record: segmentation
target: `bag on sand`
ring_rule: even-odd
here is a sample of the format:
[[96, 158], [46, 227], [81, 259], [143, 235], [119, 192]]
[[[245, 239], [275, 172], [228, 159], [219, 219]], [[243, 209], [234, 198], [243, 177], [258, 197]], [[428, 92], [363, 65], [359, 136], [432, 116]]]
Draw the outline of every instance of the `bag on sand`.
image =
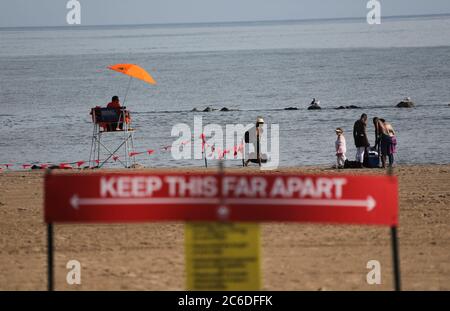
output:
[[344, 168], [362, 168], [362, 163], [361, 163], [357, 161], [353, 161], [345, 160], [344, 164]]
[[370, 150], [368, 153], [368, 167], [371, 168], [378, 168], [380, 163], [378, 152], [377, 152], [374, 150]]

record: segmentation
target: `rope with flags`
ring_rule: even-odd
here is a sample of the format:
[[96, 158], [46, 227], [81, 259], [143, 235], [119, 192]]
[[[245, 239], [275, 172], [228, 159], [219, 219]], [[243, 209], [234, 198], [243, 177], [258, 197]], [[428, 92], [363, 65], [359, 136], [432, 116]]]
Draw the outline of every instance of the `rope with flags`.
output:
[[[0, 172], [4, 170], [11, 170], [16, 168], [24, 170], [37, 169], [71, 169], [96, 168], [103, 161], [98, 159], [93, 162], [97, 165], [91, 165], [90, 160], [65, 161], [58, 163], [50, 162], [34, 163], [36, 162], [26, 163], [0, 163]], [[243, 154], [244, 150], [244, 146], [243, 142], [228, 149], [223, 149], [207, 143], [206, 136], [203, 132], [199, 138], [201, 139], [202, 153], [205, 163], [205, 167], [208, 167], [207, 158], [211, 159], [215, 158], [220, 160], [224, 159], [227, 155], [233, 155], [233, 159], [239, 154]], [[129, 157], [136, 157], [144, 155], [150, 156], [155, 154], [157, 150], [153, 149], [149, 149], [141, 151], [133, 151], [128, 154]], [[175, 146], [171, 145], [165, 145], [159, 148], [159, 152], [169, 152]], [[179, 146], [185, 146], [192, 142], [192, 140], [181, 141]], [[120, 156], [114, 154], [111, 159], [115, 162], [120, 161]]]

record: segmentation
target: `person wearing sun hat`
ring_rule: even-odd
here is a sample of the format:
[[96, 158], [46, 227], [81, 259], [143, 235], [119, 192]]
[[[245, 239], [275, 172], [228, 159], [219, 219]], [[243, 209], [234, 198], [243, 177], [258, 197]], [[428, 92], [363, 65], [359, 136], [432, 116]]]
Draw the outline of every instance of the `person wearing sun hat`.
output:
[[337, 128], [335, 131], [337, 136], [337, 139], [335, 143], [337, 162], [337, 167], [340, 168], [344, 168], [344, 166], [346, 159], [346, 141], [345, 139], [343, 130], [341, 128]]

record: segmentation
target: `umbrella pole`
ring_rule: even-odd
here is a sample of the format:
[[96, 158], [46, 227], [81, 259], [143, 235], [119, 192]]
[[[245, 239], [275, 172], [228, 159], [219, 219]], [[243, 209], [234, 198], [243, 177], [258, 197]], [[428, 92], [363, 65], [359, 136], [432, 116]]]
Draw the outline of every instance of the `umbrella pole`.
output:
[[[126, 168], [129, 168], [129, 151], [129, 146], [128, 141], [129, 137], [128, 126], [126, 123], [125, 111], [122, 111], [123, 120], [122, 121], [124, 133], [124, 139], [125, 147], [124, 145], [125, 153], [125, 164]], [[126, 92], [124, 98], [123, 102], [122, 107], [125, 107], [127, 97], [132, 81], [132, 77], [130, 76]]]
[[122, 105], [125, 106], [125, 104], [129, 90], [131, 85], [132, 79], [132, 77], [130, 76], [126, 92], [124, 98], [124, 100]]

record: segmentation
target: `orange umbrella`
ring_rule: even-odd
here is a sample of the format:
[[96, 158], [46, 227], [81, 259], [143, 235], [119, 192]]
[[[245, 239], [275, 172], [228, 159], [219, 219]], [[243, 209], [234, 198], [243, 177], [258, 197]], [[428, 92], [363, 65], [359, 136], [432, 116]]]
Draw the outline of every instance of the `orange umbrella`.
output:
[[133, 64], [118, 64], [107, 67], [110, 69], [124, 74], [134, 78], [142, 80], [150, 84], [155, 85], [156, 85], [156, 82], [151, 75], [147, 73], [144, 69], [137, 65]]
[[133, 78], [139, 79], [156, 86], [156, 82], [151, 75], [147, 73], [144, 69], [137, 65], [133, 64], [115, 64], [117, 65], [108, 66], [109, 69], [122, 73], [126, 75], [131, 76], [130, 77], [127, 89], [125, 95], [124, 99], [123, 104], [125, 104], [128, 92], [130, 88], [132, 79]]

